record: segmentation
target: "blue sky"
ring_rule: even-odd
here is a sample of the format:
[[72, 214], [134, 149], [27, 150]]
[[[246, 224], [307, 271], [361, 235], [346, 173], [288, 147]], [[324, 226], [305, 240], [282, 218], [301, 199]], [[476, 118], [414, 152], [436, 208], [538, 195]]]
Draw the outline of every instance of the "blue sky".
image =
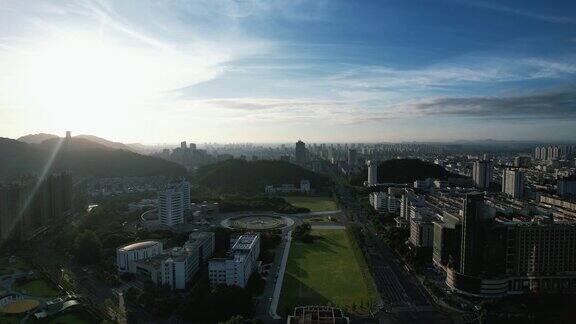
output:
[[392, 141], [482, 139], [576, 140], [576, 1], [474, 1], [470, 0], [402, 1], [323, 1], [319, 0], [275, 1], [238, 0], [234, 1], [14, 1], [0, 0], [0, 77], [0, 136], [16, 137], [27, 133], [72, 131], [93, 134], [116, 140], [149, 143], [187, 141], [206, 142], [291, 142], [300, 138], [309, 141]]

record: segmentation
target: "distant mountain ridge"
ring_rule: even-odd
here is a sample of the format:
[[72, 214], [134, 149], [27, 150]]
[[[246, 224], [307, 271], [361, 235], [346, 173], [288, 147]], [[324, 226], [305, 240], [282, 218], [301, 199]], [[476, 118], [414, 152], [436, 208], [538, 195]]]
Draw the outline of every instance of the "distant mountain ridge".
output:
[[[119, 149], [133, 152], [138, 153], [144, 153], [143, 145], [138, 143], [128, 144], [107, 140], [103, 138], [97, 136], [91, 135], [86, 135], [82, 134], [82, 135], [73, 136], [72, 139], [82, 139], [87, 140], [91, 142], [99, 144], [103, 146], [103, 148], [115, 149]], [[62, 138], [58, 136], [53, 134], [40, 133], [38, 134], [31, 134], [23, 136], [16, 140], [30, 144], [41, 144], [46, 141]]]
[[15, 178], [22, 174], [38, 174], [48, 166], [52, 171], [68, 170], [78, 175], [103, 176], [117, 177], [124, 176], [149, 176], [153, 175], [182, 176], [186, 175], [185, 168], [175, 163], [157, 158], [143, 155], [126, 150], [116, 149], [82, 138], [74, 137], [69, 142], [61, 138], [50, 138], [39, 144], [31, 144], [7, 138], [0, 138], [0, 179], [6, 179]]
[[38, 134], [31, 134], [19, 137], [17, 140], [21, 142], [24, 142], [30, 144], [39, 144], [47, 140], [59, 137], [56, 135], [44, 133], [40, 133]]
[[313, 189], [320, 189], [328, 184], [328, 179], [325, 177], [296, 165], [285, 161], [272, 161], [268, 160], [254, 161], [247, 161], [235, 159], [231, 159], [222, 162], [201, 167], [197, 170], [195, 179], [199, 184], [220, 192], [227, 193], [263, 193], [266, 185], [270, 185], [293, 184], [297, 186], [301, 180], [309, 180]]

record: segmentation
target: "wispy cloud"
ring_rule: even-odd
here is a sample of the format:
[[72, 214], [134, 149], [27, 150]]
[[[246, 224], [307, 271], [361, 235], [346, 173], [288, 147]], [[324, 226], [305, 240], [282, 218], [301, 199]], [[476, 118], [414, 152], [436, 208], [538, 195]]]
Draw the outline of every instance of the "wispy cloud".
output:
[[576, 24], [576, 19], [572, 17], [555, 15], [550, 15], [528, 11], [522, 8], [517, 8], [508, 6], [495, 2], [489, 2], [477, 0], [457, 0], [456, 2], [472, 7], [498, 12], [515, 15], [531, 19], [553, 23], [568, 24]]
[[504, 59], [500, 58], [485, 58], [457, 64], [431, 66], [418, 69], [407, 69], [403, 70], [384, 66], [362, 66], [350, 69], [336, 75], [331, 78], [335, 83], [352, 88], [367, 89], [390, 89], [461, 86], [472, 83], [505, 82], [558, 78], [576, 74], [576, 63], [529, 58]]
[[571, 86], [566, 88], [558, 90], [520, 96], [490, 97], [448, 97], [425, 100], [418, 102], [408, 103], [403, 106], [406, 112], [422, 116], [452, 116], [498, 118], [507, 117], [525, 119], [576, 119], [576, 87]]

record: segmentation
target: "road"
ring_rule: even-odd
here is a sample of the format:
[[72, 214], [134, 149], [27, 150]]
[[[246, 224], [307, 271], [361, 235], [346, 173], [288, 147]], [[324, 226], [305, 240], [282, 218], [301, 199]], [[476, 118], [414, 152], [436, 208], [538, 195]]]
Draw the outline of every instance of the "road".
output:
[[256, 309], [256, 318], [265, 323], [282, 323], [282, 321], [272, 314], [277, 314], [277, 306], [279, 301], [286, 262], [289, 252], [289, 246], [291, 238], [291, 230], [285, 234], [283, 234], [281, 243], [278, 246], [275, 251], [275, 256], [274, 260], [271, 264], [264, 291], [260, 297]]
[[350, 191], [344, 187], [338, 187], [341, 202], [351, 222], [360, 227], [365, 246], [367, 250], [368, 260], [376, 286], [381, 298], [380, 310], [376, 315], [379, 323], [399, 322], [420, 323], [437, 322], [446, 320], [444, 315], [436, 311], [429, 298], [415, 277], [406, 270], [391, 250], [382, 242], [367, 215]]

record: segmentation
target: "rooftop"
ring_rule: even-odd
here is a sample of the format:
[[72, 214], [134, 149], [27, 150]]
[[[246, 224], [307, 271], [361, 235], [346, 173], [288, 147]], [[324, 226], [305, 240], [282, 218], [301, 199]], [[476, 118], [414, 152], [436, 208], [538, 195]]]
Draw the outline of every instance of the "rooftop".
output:
[[118, 250], [121, 251], [129, 251], [141, 249], [150, 247], [156, 245], [160, 244], [160, 242], [156, 241], [144, 241], [142, 242], [138, 242], [127, 245], [119, 248]]

